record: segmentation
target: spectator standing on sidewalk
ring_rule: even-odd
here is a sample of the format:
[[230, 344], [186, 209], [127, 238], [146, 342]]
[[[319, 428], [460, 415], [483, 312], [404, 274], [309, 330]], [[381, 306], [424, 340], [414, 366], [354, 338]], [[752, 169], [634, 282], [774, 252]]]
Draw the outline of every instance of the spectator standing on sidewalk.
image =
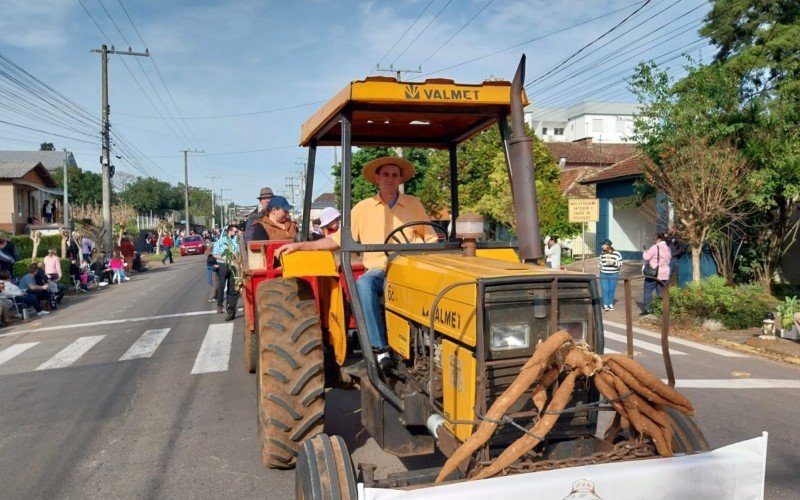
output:
[[615, 310], [614, 305], [615, 294], [623, 259], [620, 253], [614, 249], [610, 240], [606, 239], [601, 244], [602, 251], [599, 257], [598, 262], [600, 269], [600, 278], [602, 294], [603, 308], [608, 311]]
[[85, 235], [81, 240], [81, 249], [83, 260], [87, 264], [91, 262], [90, 260], [91, 254], [92, 249], [95, 247], [95, 243]]
[[129, 236], [123, 236], [122, 241], [120, 245], [120, 252], [125, 262], [127, 271], [132, 273], [133, 269], [133, 263], [135, 251], [135, 248]]
[[170, 260], [170, 263], [174, 263], [172, 253], [172, 249], [173, 241], [169, 234], [165, 233], [162, 239], [162, 246], [164, 250], [165, 254], [161, 260], [162, 264], [166, 264], [166, 260]]
[[671, 253], [666, 241], [666, 237], [662, 232], [655, 235], [655, 243], [648, 249], [644, 252], [643, 257], [644, 262], [652, 267], [657, 269], [657, 275], [655, 278], [649, 277], [645, 277], [643, 288], [643, 307], [642, 314], [649, 314], [650, 305], [654, 290], [657, 297], [661, 298], [662, 292], [660, 282], [667, 286], [670, 275], [670, 269]]
[[219, 285], [216, 298], [217, 304], [217, 313], [223, 313], [223, 298], [226, 298], [226, 308], [227, 310], [226, 321], [233, 320], [235, 317], [238, 295], [235, 284], [236, 273], [235, 264], [237, 258], [239, 254], [239, 245], [237, 239], [239, 232], [238, 226], [231, 224], [227, 226], [226, 234], [218, 239], [213, 248], [212, 253], [218, 264], [219, 268]]
[[557, 236], [551, 236], [547, 243], [547, 248], [545, 249], [546, 261], [549, 267], [553, 269], [559, 270], [561, 267], [561, 248]]

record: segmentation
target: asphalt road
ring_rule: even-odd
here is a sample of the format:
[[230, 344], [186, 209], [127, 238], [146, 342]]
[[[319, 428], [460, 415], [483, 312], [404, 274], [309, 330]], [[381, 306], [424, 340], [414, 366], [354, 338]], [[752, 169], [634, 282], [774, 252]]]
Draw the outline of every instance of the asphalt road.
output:
[[[261, 464], [257, 436], [254, 376], [244, 372], [242, 360], [242, 318], [226, 323], [207, 299], [204, 257], [182, 257], [172, 266], [157, 264], [129, 282], [65, 299], [68, 304], [52, 315], [0, 333], [0, 498], [293, 498], [293, 471], [267, 471]], [[671, 344], [678, 386], [696, 405], [701, 428], [714, 448], [760, 435], [762, 429], [770, 432], [766, 498], [796, 498], [800, 486], [797, 425], [800, 388], [800, 370], [796, 367], [719, 350], [710, 352], [695, 344]], [[356, 461], [378, 464], [377, 476], [408, 467], [425, 467], [440, 458], [436, 456], [402, 461], [380, 452], [359, 424], [358, 393], [335, 390], [327, 393], [326, 432], [343, 435]], [[664, 378], [660, 355], [650, 350], [659, 340], [637, 332], [637, 359]], [[623, 352], [622, 329], [608, 324], [607, 348]]]

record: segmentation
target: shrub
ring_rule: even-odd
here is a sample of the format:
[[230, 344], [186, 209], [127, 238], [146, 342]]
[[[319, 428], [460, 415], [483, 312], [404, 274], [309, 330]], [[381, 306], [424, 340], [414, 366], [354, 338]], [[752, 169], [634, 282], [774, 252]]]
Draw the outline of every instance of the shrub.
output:
[[[743, 329], [761, 326], [765, 313], [771, 309], [767, 297], [763, 296], [763, 291], [759, 286], [743, 285], [736, 287], [727, 286], [723, 277], [715, 276], [699, 282], [692, 282], [683, 289], [675, 287], [670, 287], [670, 314], [679, 321], [692, 319], [693, 320], [715, 319], [721, 322], [727, 329]], [[662, 300], [656, 300], [652, 302], [651, 310], [655, 315], [660, 315], [662, 311]]]
[[[10, 236], [9, 239], [15, 244], [18, 255], [20, 259], [30, 259], [33, 248], [33, 240], [27, 235]], [[41, 237], [39, 246], [37, 250], [37, 257], [43, 258], [47, 255], [48, 249], [52, 247], [57, 249], [59, 254], [61, 250], [61, 235], [49, 235]]]
[[[29, 258], [24, 259], [20, 259], [13, 264], [13, 276], [18, 278], [21, 277], [28, 272], [28, 269], [33, 260]], [[59, 282], [69, 288], [72, 285], [69, 272], [70, 268], [70, 259], [60, 259], [62, 272], [62, 276]]]

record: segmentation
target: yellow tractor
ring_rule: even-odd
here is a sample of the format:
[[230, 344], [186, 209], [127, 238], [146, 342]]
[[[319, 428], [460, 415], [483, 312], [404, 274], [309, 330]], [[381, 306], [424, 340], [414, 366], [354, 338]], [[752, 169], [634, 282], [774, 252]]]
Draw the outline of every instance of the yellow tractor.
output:
[[[662, 455], [668, 452], [687, 454], [707, 450], [705, 438], [689, 416], [692, 406], [671, 388], [623, 360], [605, 357], [602, 312], [594, 275], [548, 269], [536, 262], [542, 257], [530, 139], [524, 131], [524, 56], [513, 82], [489, 80], [480, 84], [461, 84], [442, 79], [413, 83], [380, 76], [351, 82], [302, 125], [301, 145], [309, 148], [301, 235], [308, 235], [317, 148], [324, 146], [342, 146], [342, 219], [341, 252], [299, 251], [274, 259], [274, 250], [285, 242], [251, 242], [247, 248], [248, 275], [266, 277], [253, 287], [254, 326], [244, 341], [250, 350], [245, 363], [257, 372], [259, 433], [264, 463], [275, 468], [295, 467], [297, 498], [373, 498], [383, 488], [402, 488], [417, 492], [422, 486], [467, 484], [469, 480], [493, 475], [514, 476], [544, 469]], [[403, 232], [416, 225], [431, 225], [430, 221], [410, 221], [389, 234], [383, 244], [361, 244], [351, 236], [351, 149], [355, 146], [422, 147], [449, 151], [450, 223], [436, 230], [441, 236], [437, 243], [409, 243]], [[482, 241], [483, 223], [469, 214], [459, 214], [457, 146], [490, 127], [498, 127], [509, 170], [520, 242]], [[343, 438], [324, 434], [326, 386], [349, 386], [360, 391], [362, 425], [384, 451], [402, 458], [439, 452], [449, 459], [442, 466], [380, 477], [369, 463], [354, 467]], [[385, 321], [396, 368], [390, 373], [381, 372], [371, 348], [355, 283], [363, 269], [356, 258], [362, 252], [386, 252]], [[617, 383], [617, 364], [648, 388], [665, 393], [654, 405], [656, 430], [641, 426], [636, 407], [636, 380], [628, 380], [629, 391], [610, 392], [601, 382]], [[598, 435], [598, 414], [603, 411], [628, 417], [615, 419], [604, 437]], [[362, 349], [360, 360], [348, 355], [348, 332], [354, 332]], [[507, 464], [492, 473], [500, 455]], [[508, 454], [526, 448], [516, 458]]]

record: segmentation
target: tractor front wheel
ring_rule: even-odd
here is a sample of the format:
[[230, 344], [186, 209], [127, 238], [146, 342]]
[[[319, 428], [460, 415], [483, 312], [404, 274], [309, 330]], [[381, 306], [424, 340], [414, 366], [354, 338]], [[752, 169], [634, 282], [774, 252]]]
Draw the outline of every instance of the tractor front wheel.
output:
[[275, 279], [259, 283], [256, 293], [257, 323], [259, 345], [257, 358], [259, 435], [264, 463], [271, 468], [290, 468], [294, 466], [303, 441], [323, 432], [324, 392], [325, 377], [322, 333], [312, 290], [305, 281], [294, 279]]
[[299, 500], [344, 500], [357, 498], [357, 491], [353, 465], [343, 439], [338, 436], [329, 436], [325, 434], [320, 434], [304, 442], [299, 453], [295, 475], [295, 498]]

